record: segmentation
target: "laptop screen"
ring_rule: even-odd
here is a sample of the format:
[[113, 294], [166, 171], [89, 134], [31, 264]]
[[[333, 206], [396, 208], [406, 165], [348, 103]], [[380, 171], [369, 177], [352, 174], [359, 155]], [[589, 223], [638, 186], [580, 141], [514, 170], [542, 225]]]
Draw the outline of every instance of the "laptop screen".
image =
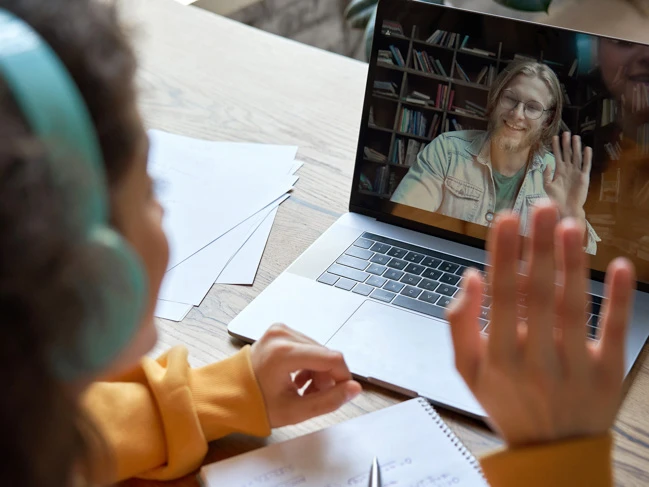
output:
[[[394, 222], [481, 246], [498, 211], [512, 210], [521, 215], [521, 233], [527, 234], [532, 207], [546, 197], [555, 200], [562, 216], [582, 219], [587, 228], [584, 244], [589, 254], [594, 278], [601, 279], [608, 263], [620, 254], [629, 257], [637, 265], [639, 282], [649, 283], [649, 46], [410, 0], [394, 0], [379, 2], [350, 207]], [[568, 131], [581, 137], [581, 146], [570, 138], [553, 151], [552, 136]]]

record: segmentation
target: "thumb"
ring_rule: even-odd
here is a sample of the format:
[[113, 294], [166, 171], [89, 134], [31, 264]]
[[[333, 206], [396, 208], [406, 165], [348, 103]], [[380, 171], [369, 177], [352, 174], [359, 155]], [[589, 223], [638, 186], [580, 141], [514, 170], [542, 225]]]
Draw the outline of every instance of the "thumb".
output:
[[543, 173], [543, 182], [546, 187], [550, 184], [552, 183], [552, 173], [550, 165], [547, 165], [544, 170]]
[[298, 423], [322, 415], [332, 412], [336, 410], [359, 394], [362, 390], [361, 384], [353, 380], [337, 383], [334, 387], [327, 390], [297, 397], [292, 402], [289, 408], [292, 409], [290, 416], [294, 423]]

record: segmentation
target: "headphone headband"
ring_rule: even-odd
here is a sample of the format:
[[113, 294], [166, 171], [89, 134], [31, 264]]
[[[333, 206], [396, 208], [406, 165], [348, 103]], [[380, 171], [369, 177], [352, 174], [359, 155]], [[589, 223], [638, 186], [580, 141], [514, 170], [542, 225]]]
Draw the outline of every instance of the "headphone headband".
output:
[[[75, 188], [79, 193], [77, 200], [85, 202], [83, 206], [75, 209], [75, 215], [82, 219], [84, 228], [89, 228], [93, 225], [107, 220], [108, 214], [105, 179], [101, 154], [93, 123], [76, 85], [60, 60], [51, 49], [25, 22], [0, 8], [0, 72], [9, 86], [20, 109], [34, 133], [47, 144], [51, 155], [50, 160], [55, 165], [53, 173], [55, 177], [72, 176], [79, 181]], [[92, 170], [88, 170], [88, 164], [93, 165]], [[76, 167], [70, 168], [71, 163]]]

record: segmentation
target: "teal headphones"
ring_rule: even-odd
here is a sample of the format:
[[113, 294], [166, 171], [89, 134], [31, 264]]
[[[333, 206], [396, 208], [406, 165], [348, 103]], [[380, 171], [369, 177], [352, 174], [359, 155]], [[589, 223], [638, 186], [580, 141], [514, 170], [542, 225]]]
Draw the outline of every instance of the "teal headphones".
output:
[[146, 300], [146, 285], [145, 272], [139, 258], [122, 237], [109, 226], [109, 202], [101, 151], [89, 112], [76, 85], [60, 60], [46, 42], [26, 23], [0, 7], [0, 73], [32, 131], [48, 148], [48, 162], [52, 167], [52, 173], [60, 182], [71, 204], [70, 211], [77, 215], [85, 237], [84, 245], [92, 246], [92, 255], [101, 263], [102, 279], [98, 303], [97, 296], [84, 291], [88, 283], [79, 282], [80, 295], [85, 307], [97, 306], [86, 320], [74, 342], [53, 352], [53, 366], [58, 377], [69, 380], [94, 372], [109, 364], [122, 351], [138, 330]]

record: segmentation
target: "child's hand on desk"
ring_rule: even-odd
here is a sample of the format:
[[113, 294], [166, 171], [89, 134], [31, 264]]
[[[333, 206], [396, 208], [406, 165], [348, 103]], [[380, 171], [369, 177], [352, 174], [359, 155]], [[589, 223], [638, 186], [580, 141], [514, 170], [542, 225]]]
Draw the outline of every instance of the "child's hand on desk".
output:
[[[311, 418], [334, 411], [360, 393], [362, 388], [359, 383], [354, 381], [341, 353], [329, 350], [311, 339], [281, 324], [275, 324], [252, 347], [252, 365], [264, 398], [269, 418], [270, 426], [274, 428], [301, 422]], [[298, 392], [310, 379], [311, 382], [302, 395]], [[293, 379], [292, 373], [297, 373]]]
[[[586, 339], [587, 280], [586, 258], [582, 250], [583, 227], [574, 220], [564, 220], [557, 225], [557, 210], [552, 204], [540, 206], [533, 215], [532, 234], [526, 253], [526, 278], [519, 274], [520, 239], [518, 218], [512, 215], [500, 217], [489, 237], [491, 271], [489, 275], [493, 301], [487, 337], [479, 333], [478, 321], [484, 285], [478, 272], [469, 270], [464, 280], [462, 294], [449, 314], [452, 330], [457, 368], [467, 384], [490, 417], [491, 422], [510, 446], [518, 446], [604, 433], [612, 426], [619, 408], [624, 370], [624, 346], [635, 281], [633, 264], [619, 258], [609, 265], [607, 276], [607, 309], [603, 310], [598, 343]], [[527, 323], [518, 319], [518, 289], [527, 294]]]

